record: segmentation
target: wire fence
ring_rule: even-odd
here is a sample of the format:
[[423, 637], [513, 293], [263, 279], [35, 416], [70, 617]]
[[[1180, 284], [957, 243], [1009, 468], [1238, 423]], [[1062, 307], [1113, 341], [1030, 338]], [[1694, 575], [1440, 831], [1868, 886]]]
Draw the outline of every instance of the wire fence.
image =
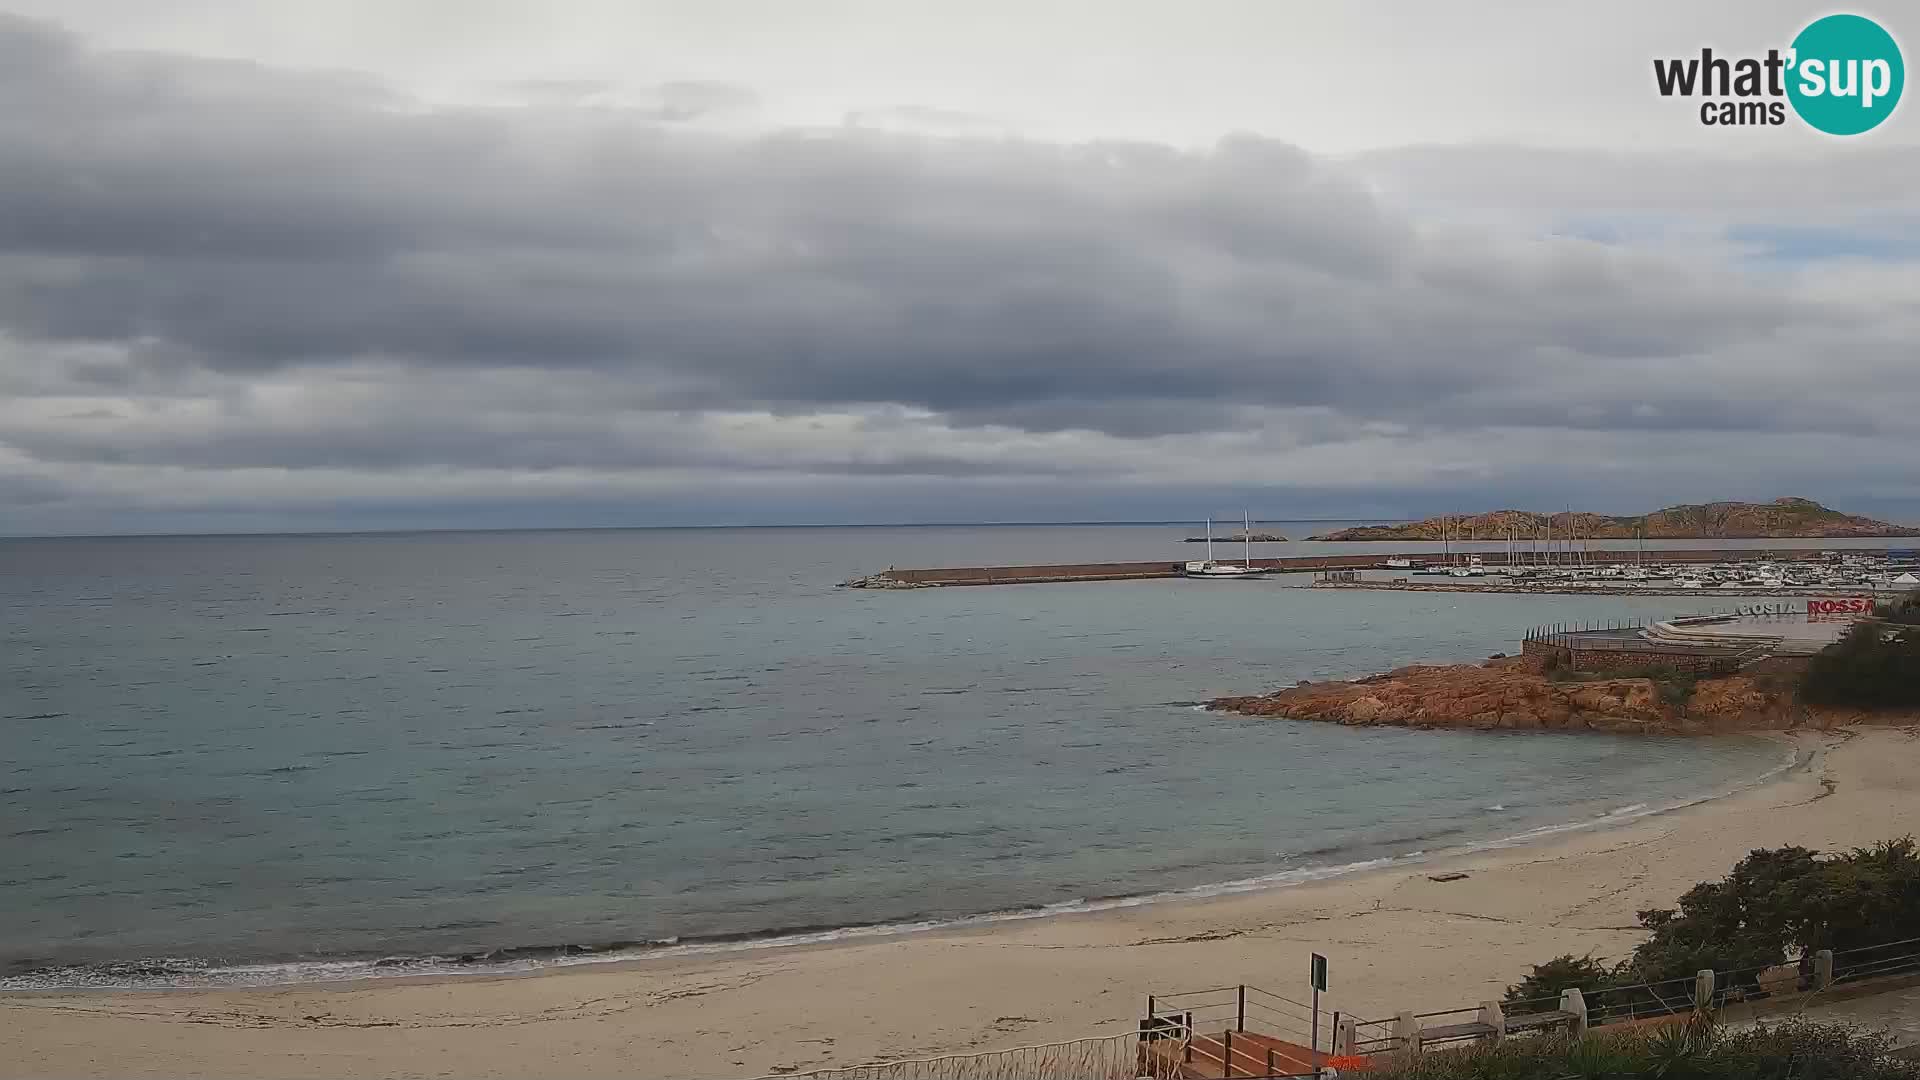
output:
[[1920, 973], [1920, 938], [1912, 938], [1879, 945], [1836, 951], [1834, 955], [1834, 982], [1838, 984], [1857, 982], [1870, 979]]

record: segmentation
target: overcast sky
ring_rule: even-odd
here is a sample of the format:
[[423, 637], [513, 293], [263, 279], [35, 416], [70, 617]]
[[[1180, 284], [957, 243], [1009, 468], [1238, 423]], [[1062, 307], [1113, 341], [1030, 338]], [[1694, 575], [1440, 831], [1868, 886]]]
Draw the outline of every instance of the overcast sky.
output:
[[[1388, 516], [1512, 505], [1634, 511], [1678, 501], [1803, 495], [1856, 511], [1920, 522], [1920, 129], [1910, 102], [1872, 134], [1839, 141], [1799, 128], [1705, 129], [1694, 105], [1656, 95], [1654, 56], [1764, 54], [1828, 8], [1805, 4], [1373, 4], [832, 0], [0, 0], [0, 534], [468, 526], [1198, 518]], [[1920, 13], [1863, 8], [1908, 42]]]

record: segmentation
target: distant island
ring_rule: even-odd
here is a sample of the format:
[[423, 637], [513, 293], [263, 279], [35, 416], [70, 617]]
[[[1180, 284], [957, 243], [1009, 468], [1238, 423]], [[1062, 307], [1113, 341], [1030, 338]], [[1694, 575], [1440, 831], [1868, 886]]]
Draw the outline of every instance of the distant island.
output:
[[1556, 538], [1603, 539], [1860, 538], [1920, 536], [1920, 527], [1902, 526], [1833, 510], [1809, 499], [1786, 497], [1768, 503], [1720, 502], [1671, 506], [1642, 516], [1616, 516], [1585, 512], [1566, 512], [1546, 515], [1511, 509], [1472, 515], [1436, 517], [1414, 522], [1349, 528], [1307, 538], [1316, 541], [1388, 541], [1461, 539], [1496, 540], [1552, 536]]
[[[1275, 533], [1238, 533], [1230, 535], [1210, 538], [1214, 543], [1265, 543], [1288, 542], [1288, 537]], [[1185, 543], [1208, 543], [1209, 537], [1185, 537]]]

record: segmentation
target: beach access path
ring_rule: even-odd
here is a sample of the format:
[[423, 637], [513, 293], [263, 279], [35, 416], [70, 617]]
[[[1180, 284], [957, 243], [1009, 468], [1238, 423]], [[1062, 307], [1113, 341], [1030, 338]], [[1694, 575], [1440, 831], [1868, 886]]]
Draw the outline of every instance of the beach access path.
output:
[[[1668, 905], [1700, 879], [1718, 878], [1751, 849], [1792, 843], [1835, 851], [1920, 830], [1920, 728], [1872, 728], [1796, 739], [1809, 762], [1770, 783], [1687, 809], [1532, 843], [1271, 891], [820, 946], [667, 957], [516, 977], [432, 978], [230, 991], [68, 992], [0, 995], [0, 1076], [143, 1077], [527, 1076], [715, 1077], [1008, 1047], [1132, 1029], [1150, 992], [1250, 983], [1283, 992], [1304, 989], [1310, 951], [1332, 961], [1327, 1007], [1370, 1018], [1468, 1005], [1499, 995], [1534, 962], [1568, 952], [1617, 959], [1641, 940], [1634, 912]], [[1429, 877], [1444, 870], [1468, 876], [1442, 883]]]

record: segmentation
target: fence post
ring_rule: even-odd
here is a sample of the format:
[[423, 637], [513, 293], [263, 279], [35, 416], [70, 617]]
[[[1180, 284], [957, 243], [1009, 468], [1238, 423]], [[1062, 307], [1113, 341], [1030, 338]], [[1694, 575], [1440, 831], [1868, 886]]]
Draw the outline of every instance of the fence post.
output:
[[1336, 1013], [1334, 1035], [1333, 1056], [1350, 1056], [1356, 1053], [1358, 1021], [1351, 1017], [1344, 1017]]
[[1715, 988], [1715, 972], [1711, 969], [1702, 969], [1697, 973], [1694, 991], [1695, 1012], [1711, 1012], [1713, 1008], [1713, 999]]
[[1401, 1049], [1410, 1054], [1419, 1054], [1422, 1048], [1419, 1022], [1410, 1011], [1402, 1011], [1396, 1016], [1395, 1029], [1395, 1037]]
[[1273, 1048], [1269, 1046], [1266, 1051], [1265, 1071], [1268, 1076], [1278, 1076], [1277, 1072], [1275, 1052]]
[[1835, 962], [1833, 949], [1821, 949], [1814, 954], [1815, 989], [1822, 991], [1829, 989], [1833, 986], [1835, 978]]
[[1231, 1038], [1232, 1030], [1224, 1031], [1222, 1040], [1223, 1050], [1223, 1078], [1232, 1077], [1232, 1065], [1231, 1061], [1232, 1049]]
[[1245, 1032], [1246, 986], [1242, 983], [1238, 988], [1236, 1025], [1235, 1030]]
[[1500, 1004], [1494, 1001], [1482, 1001], [1477, 1021], [1491, 1028], [1490, 1040], [1498, 1041], [1505, 1037], [1505, 1025], [1504, 1012]]
[[1570, 1031], [1576, 1037], [1584, 1037], [1588, 1030], [1588, 1010], [1582, 992], [1578, 987], [1564, 990], [1561, 996], [1560, 1010], [1569, 1014], [1571, 1018]]

